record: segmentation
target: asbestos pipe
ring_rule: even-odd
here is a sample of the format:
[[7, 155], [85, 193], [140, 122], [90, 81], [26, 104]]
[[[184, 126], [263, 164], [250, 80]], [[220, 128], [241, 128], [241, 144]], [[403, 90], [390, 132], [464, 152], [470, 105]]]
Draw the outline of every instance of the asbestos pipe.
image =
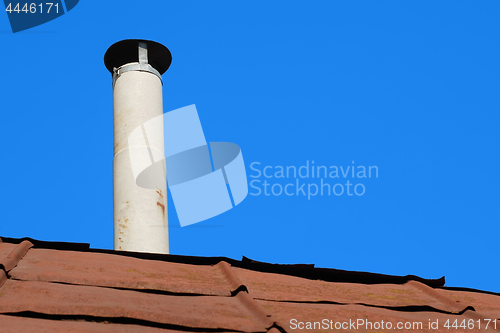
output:
[[[171, 61], [170, 53], [166, 47], [155, 42], [140, 40], [124, 40], [111, 46], [105, 54], [105, 65], [113, 75], [114, 148], [113, 173], [114, 223], [114, 249], [118, 251], [127, 251], [169, 254], [166, 174], [164, 162], [161, 173], [156, 173], [153, 188], [145, 188], [137, 185], [132, 166], [137, 163], [142, 164], [153, 163], [147, 159], [153, 155], [164, 155], [164, 139], [163, 126], [156, 126], [153, 131], [149, 130], [143, 144], [139, 145], [130, 144], [129, 137], [133, 130], [144, 125], [148, 121], [163, 114], [161, 75], [168, 69]], [[145, 149], [151, 153], [148, 155], [134, 153]]]

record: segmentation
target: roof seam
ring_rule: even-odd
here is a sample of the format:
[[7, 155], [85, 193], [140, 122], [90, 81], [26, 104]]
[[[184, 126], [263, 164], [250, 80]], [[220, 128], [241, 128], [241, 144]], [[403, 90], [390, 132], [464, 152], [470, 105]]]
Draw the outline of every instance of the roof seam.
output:
[[[2, 287], [9, 278], [8, 272], [14, 268], [25, 255], [27, 252], [33, 245], [30, 241], [24, 241], [15, 247], [0, 263], [0, 287]], [[1, 243], [1, 237], [0, 240]]]
[[222, 261], [215, 265], [216, 269], [217, 268], [221, 271], [226, 279], [229, 283], [231, 288], [232, 288], [231, 292], [233, 292], [242, 286], [243, 286], [243, 284], [239, 279], [231, 268], [231, 265], [225, 261]]
[[0, 269], [0, 288], [2, 287], [7, 280], [8, 279], [7, 274], [3, 269]]
[[276, 324], [274, 325], [270, 328], [269, 329], [267, 332], [268, 333], [286, 333], [286, 332], [283, 327], [282, 327], [279, 325]]
[[467, 306], [459, 311], [448, 311], [436, 308], [432, 306], [428, 305], [416, 305], [394, 306], [387, 306], [364, 303], [346, 303], [331, 301], [304, 301], [282, 300], [276, 300], [260, 298], [253, 298], [256, 300], [268, 302], [284, 303], [307, 304], [318, 304], [341, 305], [356, 305], [377, 308], [384, 309], [401, 312], [433, 312], [452, 315], [461, 315], [469, 310], [474, 311], [476, 310], [471, 306]]
[[[417, 290], [422, 292], [431, 297], [435, 299], [443, 304], [450, 306], [452, 308], [459, 310], [457, 302], [443, 294], [439, 293], [439, 291], [424, 284], [416, 281], [408, 281], [407, 285]], [[483, 320], [488, 319], [477, 312], [472, 306], [468, 306], [464, 311], [463, 315], [469, 318], [476, 320]]]
[[65, 285], [69, 285], [79, 287], [90, 287], [112, 289], [116, 290], [133, 291], [148, 294], [154, 294], [168, 296], [174, 296], [197, 297], [232, 297], [229, 295], [203, 294], [201, 293], [190, 293], [174, 292], [165, 290], [155, 289], [147, 289], [133, 288], [110, 286], [89, 284], [75, 283], [60, 281], [31, 280], [27, 279], [14, 278], [10, 277], [9, 279], [16, 281], [25, 282], [34, 281], [44, 283], [60, 284]]
[[268, 330], [274, 327], [279, 327], [280, 332], [286, 332], [282, 326], [278, 323], [272, 315], [266, 312], [254, 299], [251, 295], [247, 288], [239, 279], [235, 272], [231, 269], [231, 265], [225, 261], [221, 261], [215, 266], [221, 271], [226, 279], [229, 283], [232, 289], [231, 294], [240, 301], [241, 304], [246, 308], [263, 323], [266, 325]]
[[7, 273], [15, 267], [16, 267], [19, 262], [33, 245], [31, 242], [27, 241], [23, 241], [22, 243], [18, 245], [11, 251], [7, 257], [0, 262], [0, 266], [3, 270], [6, 274]]
[[457, 302], [451, 299], [440, 293], [436, 290], [424, 284], [414, 281], [408, 281], [407, 285], [425, 294], [454, 309], [459, 310], [460, 310], [457, 305]]

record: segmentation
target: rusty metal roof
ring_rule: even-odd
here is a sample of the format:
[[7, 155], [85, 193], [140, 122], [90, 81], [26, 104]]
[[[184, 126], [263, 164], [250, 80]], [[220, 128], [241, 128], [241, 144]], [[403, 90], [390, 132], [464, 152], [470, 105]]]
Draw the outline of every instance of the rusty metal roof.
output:
[[[426, 279], [414, 276], [395, 276], [321, 268], [316, 268], [312, 265], [283, 265], [263, 263], [244, 258], [240, 261], [223, 257], [198, 257], [121, 252], [92, 249], [86, 244], [46, 242], [26, 238], [22, 239], [2, 238], [0, 244], [0, 332], [34, 331], [39, 332], [219, 332], [294, 332], [335, 331], [336, 327], [343, 331], [402, 331], [435, 332], [465, 331], [459, 325], [466, 323], [468, 332], [486, 332], [485, 327], [489, 320], [497, 320], [495, 331], [500, 332], [500, 295], [474, 290], [444, 287], [444, 278]], [[410, 329], [397, 329], [398, 322], [405, 325], [422, 323]], [[438, 329], [429, 328], [430, 323], [438, 322]], [[383, 323], [394, 325], [391, 329], [379, 326]], [[457, 330], [452, 327], [456, 319]], [[495, 327], [490, 321], [489, 330]], [[450, 329], [444, 326], [448, 320]]]

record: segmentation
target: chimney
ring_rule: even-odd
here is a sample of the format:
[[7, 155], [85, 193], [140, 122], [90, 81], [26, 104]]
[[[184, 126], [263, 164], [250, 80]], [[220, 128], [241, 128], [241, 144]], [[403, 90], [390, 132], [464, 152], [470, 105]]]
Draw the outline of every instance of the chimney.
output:
[[[133, 39], [120, 41], [112, 45], [104, 55], [105, 66], [112, 73], [113, 91], [114, 134], [113, 185], [114, 211], [114, 250], [169, 254], [166, 176], [165, 162], [152, 156], [164, 156], [164, 140], [163, 125], [149, 127], [146, 134], [145, 123], [149, 120], [163, 115], [162, 94], [162, 75], [169, 67], [172, 59], [170, 52], [166, 47], [153, 41]], [[148, 188], [137, 185], [131, 164], [151, 165], [157, 172], [149, 173]], [[129, 136], [134, 130], [141, 128], [145, 139], [139, 142], [129, 142]]]

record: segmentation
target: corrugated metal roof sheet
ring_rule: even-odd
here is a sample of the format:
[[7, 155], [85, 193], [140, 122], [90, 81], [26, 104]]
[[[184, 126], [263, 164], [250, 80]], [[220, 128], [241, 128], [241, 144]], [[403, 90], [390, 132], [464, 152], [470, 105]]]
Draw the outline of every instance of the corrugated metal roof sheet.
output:
[[319, 302], [341, 304], [368, 304], [372, 306], [397, 307], [414, 306], [429, 306], [445, 312], [459, 312], [463, 310], [443, 303], [431, 296], [424, 293], [412, 286], [421, 283], [415, 282], [401, 285], [393, 284], [382, 284], [366, 285], [355, 283], [334, 283], [315, 280], [311, 280], [283, 275], [256, 272], [249, 270], [237, 268], [232, 268], [247, 288], [252, 291], [253, 298], [262, 300], [296, 302]]
[[[485, 332], [486, 319], [498, 320], [496, 332], [500, 331], [500, 295], [470, 290], [452, 290], [443, 288], [444, 278], [430, 280], [412, 276], [403, 277], [317, 268], [312, 265], [278, 265], [258, 262], [245, 258], [241, 261], [222, 257], [211, 258], [119, 252], [91, 249], [85, 244], [43, 242], [29, 239], [5, 239], [0, 244], [0, 332], [57, 332], [256, 332], [335, 331], [335, 324], [361, 320], [377, 323], [422, 323], [422, 327], [412, 329], [349, 327], [341, 330], [347, 332], [379, 331], [452, 332], [443, 325], [447, 320], [473, 322], [477, 327], [466, 332]], [[299, 329], [300, 325], [325, 325], [325, 320], [333, 326], [327, 328], [318, 326], [314, 329]], [[429, 329], [428, 324], [437, 320], [441, 323], [438, 329]], [[482, 330], [477, 328], [478, 321], [483, 324]]]
[[49, 315], [98, 317], [105, 318], [128, 318], [137, 320], [145, 323], [149, 322], [169, 325], [173, 327], [232, 330], [248, 332], [265, 332], [268, 328], [250, 313], [238, 297], [194, 296], [176, 296], [156, 294], [110, 288], [40, 282], [36, 281], [19, 281], [10, 279], [3, 285], [0, 306], [0, 313], [21, 312], [31, 312]]
[[[261, 301], [257, 302], [268, 311], [273, 314], [284, 327], [286, 327], [288, 332], [322, 332], [331, 331], [356, 332], [451, 332], [443, 326], [447, 319], [455, 320], [456, 318], [468, 320], [470, 318], [463, 316], [457, 316], [444, 314], [431, 311], [414, 311], [408, 312], [350, 304], [346, 305], [338, 305], [311, 303], [296, 303]], [[441, 322], [440, 329], [428, 329], [429, 323], [438, 320]], [[307, 330], [307, 323], [311, 323], [313, 330]], [[322, 327], [324, 319], [327, 319], [327, 328]], [[304, 329], [298, 329], [298, 322], [302, 323]], [[314, 322], [319, 323], [315, 330], [314, 327]], [[409, 329], [405, 329], [404, 325], [411, 325]], [[402, 323], [401, 329], [397, 327], [398, 323]], [[387, 323], [391, 323], [391, 328], [388, 329]], [[362, 323], [357, 321], [362, 319]]]
[[107, 333], [111, 332], [132, 333], [142, 332], [147, 333], [181, 333], [181, 331], [150, 327], [136, 324], [117, 324], [101, 322], [93, 322], [81, 320], [64, 320], [66, 321], [24, 317], [20, 317], [9, 315], [0, 315], [0, 326], [3, 332], [27, 332], [48, 333], [61, 332], [84, 333], [94, 332], [95, 333]]
[[163, 291], [174, 293], [227, 296], [231, 295], [226, 282], [220, 271], [211, 266], [199, 266], [133, 258], [100, 253], [90, 253], [71, 251], [64, 251], [41, 249], [32, 249], [19, 264], [17, 268], [10, 273], [13, 279], [29, 281], [59, 282], [80, 285]]

